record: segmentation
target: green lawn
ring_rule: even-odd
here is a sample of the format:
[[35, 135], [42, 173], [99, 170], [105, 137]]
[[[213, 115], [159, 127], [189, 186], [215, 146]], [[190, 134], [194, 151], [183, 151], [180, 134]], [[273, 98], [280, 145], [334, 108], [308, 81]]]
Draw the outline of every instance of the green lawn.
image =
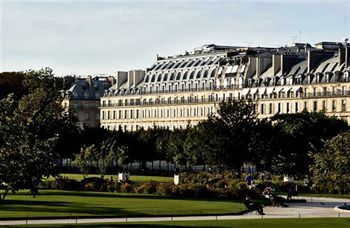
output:
[[174, 215], [197, 214], [218, 214], [237, 213], [245, 209], [244, 205], [240, 203], [229, 201], [186, 199], [172, 198], [154, 195], [109, 193], [91, 192], [59, 191], [57, 190], [48, 190], [44, 191], [40, 191], [40, 195], [34, 198], [24, 191], [16, 194], [9, 194], [6, 199], [5, 205], [0, 207], [0, 219], [27, 217], [27, 213], [29, 218], [40, 217], [74, 217], [117, 216], [137, 216], [160, 215]]
[[[155, 176], [146, 176], [134, 175], [130, 175], [130, 180], [134, 182], [145, 182], [149, 181], [162, 182], [171, 182], [173, 181], [173, 177]], [[83, 175], [81, 174], [61, 174], [62, 176], [67, 177], [73, 179], [79, 180], [83, 179]], [[112, 176], [115, 180], [118, 180], [118, 175], [105, 175], [105, 178], [108, 179]], [[86, 177], [100, 177], [100, 175], [98, 174], [91, 174]], [[50, 177], [49, 180], [54, 180], [54, 177]]]
[[36, 225], [32, 227], [85, 227], [89, 228], [106, 227], [123, 227], [127, 228], [132, 227], [140, 228], [142, 227], [149, 228], [153, 227], [158, 228], [181, 227], [183, 228], [204, 227], [241, 228], [274, 228], [278, 227], [285, 228], [295, 228], [293, 227], [302, 228], [336, 228], [349, 227], [350, 223], [349, 219], [343, 218], [306, 218], [304, 219], [263, 219], [241, 220], [209, 221], [194, 221], [172, 222], [163, 222], [141, 223], [116, 223], [112, 224], [104, 223], [100, 224], [68, 225], [50, 225], [40, 226]]

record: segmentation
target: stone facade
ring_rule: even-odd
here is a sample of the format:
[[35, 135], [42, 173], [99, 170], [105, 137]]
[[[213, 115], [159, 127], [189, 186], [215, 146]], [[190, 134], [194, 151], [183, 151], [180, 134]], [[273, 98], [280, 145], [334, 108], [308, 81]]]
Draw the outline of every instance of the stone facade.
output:
[[146, 129], [156, 126], [172, 129], [194, 125], [215, 113], [219, 103], [224, 100], [252, 98], [257, 104], [257, 111], [260, 117], [270, 117], [277, 113], [297, 113], [303, 110], [314, 111], [324, 110], [327, 115], [335, 115], [350, 122], [350, 76], [349, 45], [335, 42], [322, 42], [313, 47], [308, 44], [302, 44], [298, 43], [293, 46], [280, 48], [248, 47], [205, 45], [196, 49], [191, 53], [163, 58], [158, 56], [156, 62], [147, 70], [141, 81], [141, 75], [136, 79], [121, 73], [117, 76], [117, 83], [107, 91], [101, 99], [100, 108], [101, 126], [111, 130], [119, 129], [132, 131], [142, 128]]
[[65, 112], [70, 112], [74, 114], [78, 119], [77, 125], [82, 128], [86, 125], [86, 126], [95, 127], [100, 125], [100, 113], [99, 109], [100, 103], [100, 98], [111, 85], [114, 84], [114, 77], [93, 77], [89, 76], [86, 78], [80, 78], [75, 81], [69, 90], [65, 91], [63, 95], [64, 97], [62, 104], [64, 108]]

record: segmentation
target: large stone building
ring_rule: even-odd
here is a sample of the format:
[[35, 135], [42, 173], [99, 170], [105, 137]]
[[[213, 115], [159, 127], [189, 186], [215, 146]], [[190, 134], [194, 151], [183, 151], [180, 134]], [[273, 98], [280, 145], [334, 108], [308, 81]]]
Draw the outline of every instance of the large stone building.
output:
[[101, 99], [100, 110], [101, 126], [111, 130], [119, 129], [132, 131], [141, 128], [148, 128], [156, 126], [172, 129], [194, 125], [203, 120], [209, 115], [215, 112], [219, 102], [230, 99], [244, 99], [251, 98], [256, 101], [259, 117], [269, 117], [277, 113], [296, 113], [303, 110], [314, 111], [324, 110], [327, 114], [350, 120], [350, 69], [349, 46], [346, 42], [342, 43], [334, 42], [320, 42], [313, 46], [303, 43], [297, 43], [292, 46], [279, 48], [225, 46], [207, 45], [197, 48], [191, 53], [163, 58], [158, 56], [156, 62], [146, 70], [145, 76], [136, 73], [128, 74], [121, 72], [117, 77], [117, 83], [107, 91]]
[[100, 113], [99, 109], [100, 103], [100, 98], [105, 92], [109, 88], [115, 83], [114, 77], [99, 77], [97, 76], [93, 78], [90, 75], [86, 78], [78, 78], [69, 89], [63, 93], [64, 98], [62, 102], [65, 112], [70, 112], [74, 114], [78, 119], [77, 125], [82, 128], [84, 125], [92, 127], [100, 126]]

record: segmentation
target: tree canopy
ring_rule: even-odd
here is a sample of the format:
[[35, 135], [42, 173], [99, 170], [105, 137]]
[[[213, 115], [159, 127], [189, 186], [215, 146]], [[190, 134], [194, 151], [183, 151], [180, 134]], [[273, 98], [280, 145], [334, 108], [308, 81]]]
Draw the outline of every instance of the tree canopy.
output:
[[44, 176], [56, 175], [55, 165], [58, 157], [56, 146], [63, 126], [74, 124], [68, 115], [65, 114], [60, 103], [61, 97], [55, 86], [53, 73], [51, 69], [47, 68], [39, 71], [29, 71], [25, 73], [22, 83], [25, 93], [20, 95], [13, 93], [9, 94], [4, 98], [0, 100], [0, 183], [6, 185], [4, 197], [9, 190], [14, 191], [24, 188], [29, 188], [35, 196], [38, 186]]
[[313, 181], [316, 189], [321, 192], [334, 193], [348, 194], [350, 190], [350, 132], [348, 131], [337, 136], [331, 139], [326, 141], [324, 149], [321, 150], [313, 154], [314, 162], [311, 167], [311, 170], [313, 174]]

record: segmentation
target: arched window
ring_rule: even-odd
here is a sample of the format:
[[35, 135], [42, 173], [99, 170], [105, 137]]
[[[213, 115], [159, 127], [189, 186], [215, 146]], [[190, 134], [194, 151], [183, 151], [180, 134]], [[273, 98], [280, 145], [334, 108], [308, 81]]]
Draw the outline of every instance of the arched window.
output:
[[203, 77], [203, 78], [207, 78], [208, 76], [208, 70], [205, 70]]
[[188, 72], [186, 71], [183, 76], [183, 80], [186, 80], [188, 75]]
[[178, 72], [176, 79], [176, 80], [180, 80], [181, 78], [181, 72]]
[[165, 74], [163, 80], [163, 81], [167, 81], [168, 77], [168, 74]]
[[213, 77], [211, 78], [215, 77], [216, 72], [215, 68], [214, 70], [212, 70], [210, 77]]
[[172, 73], [170, 77], [170, 80], [174, 80], [174, 73]]
[[[162, 78], [162, 74], [158, 74], [157, 81], [158, 82], [160, 82]], [[167, 75], [166, 73], [165, 75]]]
[[196, 79], [200, 79], [201, 77], [202, 70], [201, 72], [201, 70], [197, 72]]
[[190, 78], [188, 79], [193, 79], [194, 77], [195, 71], [192, 71], [190, 75]]
[[151, 81], [151, 82], [155, 82], [156, 75], [153, 75]]

